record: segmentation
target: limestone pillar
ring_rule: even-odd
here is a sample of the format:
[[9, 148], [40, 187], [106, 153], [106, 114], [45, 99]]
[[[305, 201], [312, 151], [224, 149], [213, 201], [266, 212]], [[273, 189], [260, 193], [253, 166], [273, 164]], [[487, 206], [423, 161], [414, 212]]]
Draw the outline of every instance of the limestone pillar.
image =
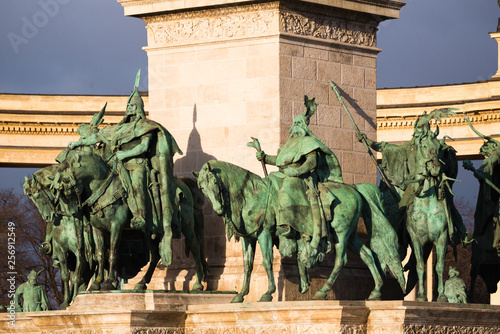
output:
[[[332, 80], [339, 86], [359, 128], [371, 138], [376, 138], [376, 56], [381, 50], [376, 47], [377, 26], [382, 20], [396, 18], [404, 2], [396, 0], [272, 1], [205, 0], [183, 1], [160, 0], [154, 1], [132, 0], [117, 0], [124, 6], [125, 15], [142, 18], [146, 24], [148, 45], [144, 48], [148, 54], [149, 102], [149, 116], [164, 125], [174, 136], [185, 154], [176, 158], [175, 171], [177, 175], [190, 175], [192, 170], [198, 170], [209, 158], [228, 161], [262, 175], [262, 167], [255, 157], [255, 150], [246, 146], [251, 136], [257, 137], [266, 153], [273, 154], [288, 139], [288, 132], [294, 116], [304, 112], [303, 96], [315, 97], [319, 105], [317, 113], [311, 120], [311, 128], [336, 154], [341, 164], [345, 183], [376, 182], [376, 170], [362, 146], [356, 141], [353, 127], [342, 110], [327, 80]], [[243, 276], [241, 246], [233, 241], [227, 242], [222, 221], [211, 214], [211, 207], [206, 208], [205, 240], [208, 260], [212, 268], [208, 289], [239, 290]], [[155, 281], [160, 290], [162, 284], [186, 287], [189, 283], [179, 284], [183, 279], [190, 280], [193, 270], [183, 270], [181, 265]], [[251, 289], [255, 293], [249, 300], [256, 299], [266, 291], [266, 279], [258, 251], [254, 269], [255, 274]], [[276, 251], [275, 271], [281, 290], [275, 294], [275, 300], [287, 299], [285, 272]], [[356, 264], [349, 270], [355, 275], [362, 268]], [[179, 255], [178, 261], [184, 265], [190, 262]]]
[[[497, 32], [491, 33], [490, 34], [491, 38], [495, 39], [497, 41], [498, 45], [498, 53], [497, 51], [498, 57], [498, 64], [497, 71], [493, 76], [491, 79], [494, 80], [500, 80], [500, 33], [498, 30]], [[499, 21], [500, 23], [500, 18]]]

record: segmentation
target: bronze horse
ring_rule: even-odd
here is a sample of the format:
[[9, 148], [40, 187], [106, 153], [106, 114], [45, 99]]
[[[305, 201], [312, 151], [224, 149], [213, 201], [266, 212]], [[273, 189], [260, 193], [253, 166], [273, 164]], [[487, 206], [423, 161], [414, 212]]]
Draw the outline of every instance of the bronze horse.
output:
[[[229, 239], [234, 235], [242, 240], [244, 263], [244, 281], [242, 289], [232, 301], [240, 303], [249, 292], [250, 279], [253, 266], [256, 243], [259, 242], [263, 256], [263, 262], [268, 278], [268, 288], [259, 301], [270, 301], [276, 289], [272, 268], [273, 260], [273, 244], [277, 244], [275, 199], [278, 194], [273, 194], [268, 180], [230, 163], [218, 161], [209, 161], [204, 165], [199, 173], [194, 173], [198, 180], [198, 186], [211, 202], [215, 212], [223, 217]], [[381, 233], [378, 224], [383, 217], [374, 205], [374, 201], [363, 197], [357, 189], [349, 185], [332, 182], [328, 185], [338, 198], [333, 219], [330, 223], [335, 243], [335, 265], [326, 283], [314, 296], [315, 299], [325, 299], [327, 291], [331, 290], [336, 279], [347, 261], [347, 248], [359, 255], [369, 268], [375, 282], [374, 289], [368, 298], [374, 300], [381, 298], [382, 274], [388, 266], [398, 279], [403, 291], [405, 282], [399, 257], [395, 248], [392, 256], [383, 259], [387, 263], [379, 264], [385, 268], [380, 270], [371, 250], [363, 244], [357, 235], [358, 218], [369, 211], [374, 215], [366, 218], [368, 222], [373, 222], [373, 237], [393, 239], [397, 245], [397, 236], [386, 219], [385, 221], [390, 230], [386, 233]], [[298, 261], [301, 278], [301, 292], [305, 292], [309, 286], [306, 267], [302, 262]], [[360, 187], [367, 197], [372, 197], [379, 192], [376, 186], [367, 184]], [[385, 247], [380, 244], [375, 247]]]

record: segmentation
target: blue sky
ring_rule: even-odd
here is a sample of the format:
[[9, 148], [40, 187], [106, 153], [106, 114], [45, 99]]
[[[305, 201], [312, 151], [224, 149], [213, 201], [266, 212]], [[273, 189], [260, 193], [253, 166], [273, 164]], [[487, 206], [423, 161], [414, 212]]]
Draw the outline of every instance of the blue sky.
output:
[[[0, 9], [0, 93], [83, 94], [128, 94], [131, 89], [131, 83], [138, 68], [147, 69], [147, 55], [142, 49], [146, 44], [146, 34], [145, 23], [140, 19], [124, 17], [122, 6], [115, 0], [42, 0], [8, 1], [3, 0]], [[500, 10], [495, 0], [409, 0], [400, 13], [400, 19], [383, 22], [379, 27], [378, 46], [383, 51], [378, 55], [377, 70], [378, 87], [407, 87], [449, 84], [487, 80], [497, 71], [497, 43], [487, 34], [496, 30]], [[31, 172], [0, 168], [0, 187], [20, 187], [22, 176]], [[457, 185], [459, 193], [476, 194], [469, 187], [472, 182]], [[140, 89], [147, 90], [147, 76], [143, 75]]]

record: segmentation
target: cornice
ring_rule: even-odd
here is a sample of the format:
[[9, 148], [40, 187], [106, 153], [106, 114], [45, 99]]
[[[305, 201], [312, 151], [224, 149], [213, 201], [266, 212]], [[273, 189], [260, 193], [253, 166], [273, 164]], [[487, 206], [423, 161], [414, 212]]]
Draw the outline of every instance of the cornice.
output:
[[[458, 116], [447, 117], [443, 117], [439, 123], [434, 120], [429, 121], [432, 127], [437, 124], [441, 127], [449, 127], [464, 126], [468, 127], [468, 124], [463, 116], [468, 116], [470, 121], [473, 125], [477, 125], [494, 122], [496, 123], [500, 122], [500, 111], [496, 112], [492, 111], [478, 113], [478, 112], [463, 113]], [[414, 125], [419, 116], [409, 116], [407, 117], [377, 117], [377, 130], [390, 130], [414, 128]]]
[[301, 2], [274, 2], [257, 3], [211, 9], [154, 15], [143, 18], [147, 24], [148, 36], [148, 50], [182, 44], [207, 43], [259, 36], [292, 35], [299, 37], [309, 37], [353, 46], [376, 47], [376, 34], [379, 21], [372, 15], [314, 5], [308, 5]]
[[[49, 136], [59, 136], [63, 135], [70, 136], [78, 136], [76, 131], [80, 124], [70, 123], [39, 123], [17, 122], [0, 122], [0, 134], [5, 135], [23, 135], [36, 136], [40, 135]], [[105, 123], [106, 126], [112, 125], [116, 125], [118, 123]]]

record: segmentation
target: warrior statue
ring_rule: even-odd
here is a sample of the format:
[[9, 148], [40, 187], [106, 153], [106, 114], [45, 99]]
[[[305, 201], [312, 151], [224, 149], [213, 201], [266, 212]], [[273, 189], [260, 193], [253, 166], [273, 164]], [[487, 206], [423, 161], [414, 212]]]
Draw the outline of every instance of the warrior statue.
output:
[[[411, 140], [402, 145], [390, 144], [386, 142], [376, 142], [368, 138], [362, 133], [357, 134], [358, 140], [367, 142], [372, 149], [382, 153], [382, 168], [391, 184], [381, 181], [380, 188], [383, 193], [389, 219], [397, 231], [403, 221], [404, 209], [412, 203], [415, 197], [421, 190], [422, 182], [428, 175], [427, 165], [430, 161], [425, 157], [423, 151], [423, 147], [433, 147], [437, 151], [443, 152], [443, 160], [441, 166], [443, 175], [450, 181], [455, 178], [458, 172], [458, 167], [455, 149], [445, 143], [444, 139], [438, 141], [439, 126], [434, 133], [430, 128], [430, 121], [434, 119], [439, 120], [443, 117], [454, 113], [449, 109], [438, 109], [428, 114], [424, 112], [423, 116], [419, 117], [415, 123], [413, 136]], [[445, 195], [455, 233], [453, 239], [455, 245], [466, 239], [466, 230], [461, 217], [453, 202], [451, 186], [446, 188]], [[388, 189], [392, 187], [399, 198], [395, 199]]]
[[318, 138], [314, 135], [308, 125], [318, 105], [313, 97], [311, 101], [306, 95], [305, 102], [306, 110], [305, 114], [296, 116], [289, 131], [290, 135], [288, 140], [278, 151], [277, 155], [267, 155], [262, 151], [257, 151], [257, 159], [278, 167], [280, 171], [271, 173], [269, 177], [273, 186], [277, 188], [279, 212], [276, 219], [280, 238], [280, 252], [285, 256], [290, 256], [289, 252], [293, 252], [296, 248], [295, 243], [288, 247], [282, 247], [288, 243], [294, 243], [294, 238], [285, 238], [296, 231], [301, 233], [300, 241], [304, 246], [299, 252], [302, 260], [310, 266], [322, 260], [331, 247], [328, 237], [329, 233], [327, 221], [332, 219], [324, 215], [330, 215], [330, 207], [335, 198], [333, 194], [321, 184], [326, 181], [343, 182], [340, 166], [334, 153]]
[[127, 194], [127, 203], [133, 216], [130, 224], [132, 228], [163, 234], [161, 250], [162, 259], [165, 265], [169, 265], [171, 261], [171, 244], [172, 234], [180, 237], [180, 225], [178, 221], [178, 205], [176, 205], [176, 185], [173, 173], [173, 157], [176, 153], [183, 154], [172, 135], [160, 124], [146, 118], [143, 101], [138, 91], [140, 73], [139, 69], [134, 89], [127, 102], [127, 107], [125, 115], [121, 122], [115, 126], [109, 126], [82, 138], [77, 142], [72, 142], [67, 146], [71, 149], [80, 146], [102, 143], [107, 147], [102, 154], [103, 160], [116, 164], [116, 168], [123, 186]]
[[466, 116], [466, 119], [473, 131], [484, 140], [484, 144], [480, 147], [480, 154], [485, 157], [479, 168], [475, 169], [473, 165], [470, 161], [464, 161], [463, 166], [467, 169], [473, 171], [475, 176], [479, 182], [479, 190], [476, 208], [474, 215], [474, 232], [473, 237], [477, 242], [472, 244], [471, 273], [471, 287], [469, 297], [471, 302], [474, 301], [474, 296], [475, 280], [479, 274], [486, 284], [488, 292], [493, 293], [497, 291], [497, 282], [500, 281], [500, 142], [488, 136], [483, 135], [474, 128]]
[[[36, 273], [33, 269], [27, 277], [28, 281], [21, 284], [17, 289], [14, 296], [16, 309], [17, 312], [30, 312], [45, 311], [49, 309], [48, 299], [43, 286], [38, 284], [37, 279], [40, 272]], [[22, 302], [19, 300], [22, 295]]]

